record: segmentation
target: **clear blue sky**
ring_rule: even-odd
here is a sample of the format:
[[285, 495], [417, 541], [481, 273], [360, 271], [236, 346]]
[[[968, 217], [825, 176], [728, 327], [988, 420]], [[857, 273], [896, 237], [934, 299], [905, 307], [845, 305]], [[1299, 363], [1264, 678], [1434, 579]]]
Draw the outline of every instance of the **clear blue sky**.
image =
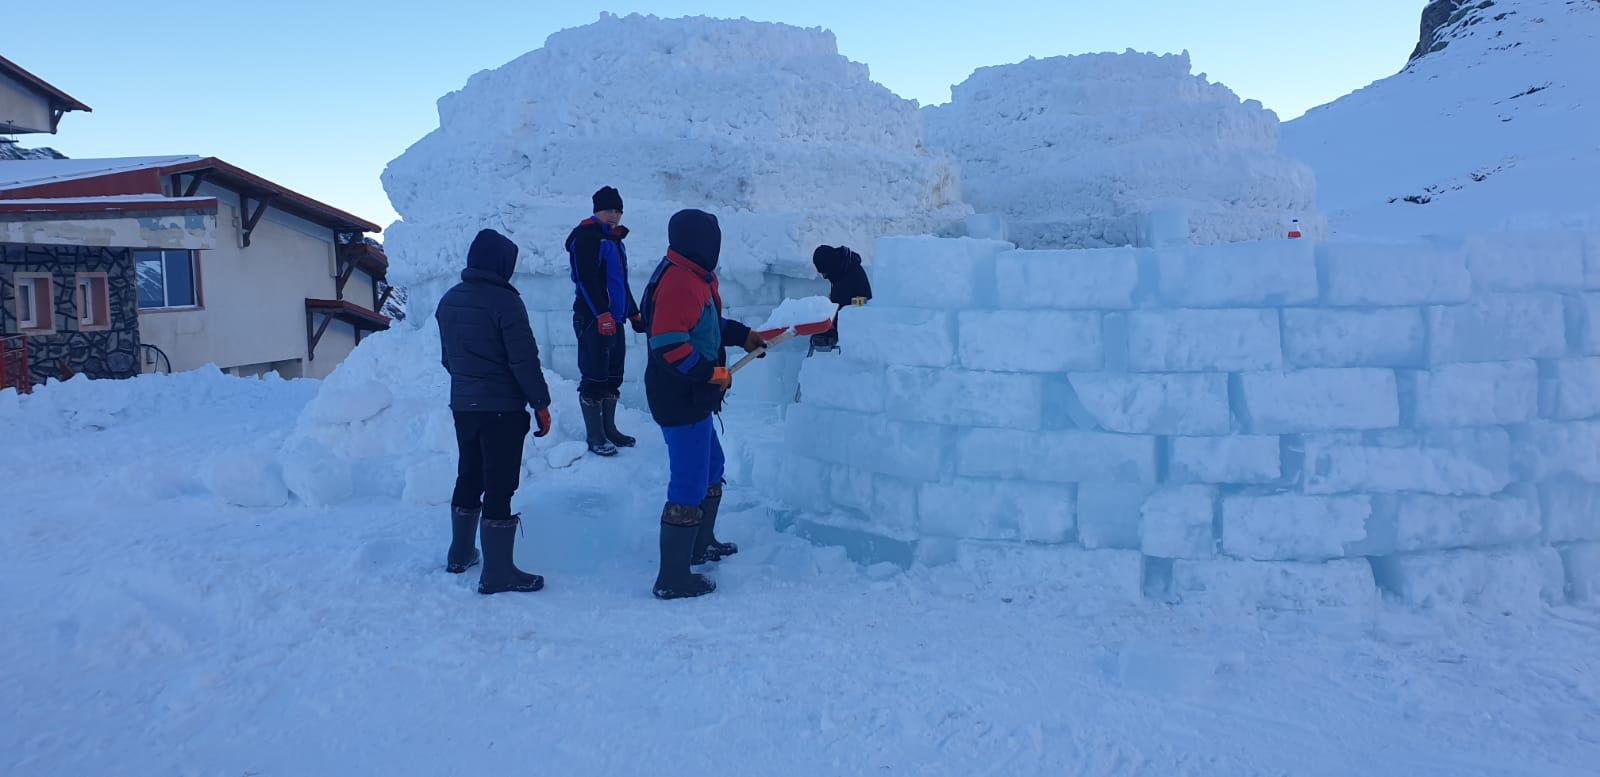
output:
[[926, 104], [948, 101], [950, 87], [981, 66], [1063, 54], [1132, 49], [1160, 52], [1191, 51], [1195, 69], [1290, 118], [1399, 70], [1414, 43], [1423, 0], [1345, 0], [1332, 6], [1274, 0], [1019, 0], [903, 3], [831, 0], [761, 2], [644, 0], [629, 5], [500, 0], [346, 0], [251, 2], [172, 0], [17, 0], [8, 6], [0, 32], [0, 53], [90, 105], [95, 112], [69, 114], [57, 135], [24, 137], [24, 145], [51, 145], [74, 157], [192, 153], [216, 156], [384, 225], [395, 218], [377, 178], [387, 162], [437, 125], [434, 102], [479, 70], [493, 68], [540, 45], [553, 31], [594, 21], [601, 11], [752, 18], [832, 29], [845, 56], [869, 65], [874, 78], [899, 94]]

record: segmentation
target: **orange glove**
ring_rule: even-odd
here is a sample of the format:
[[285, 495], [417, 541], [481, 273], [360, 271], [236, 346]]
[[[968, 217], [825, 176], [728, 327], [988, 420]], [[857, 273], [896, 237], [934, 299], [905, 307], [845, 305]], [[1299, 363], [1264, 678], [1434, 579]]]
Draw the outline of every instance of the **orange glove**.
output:
[[710, 383], [718, 386], [724, 391], [731, 389], [732, 377], [730, 370], [726, 367], [719, 366], [715, 368]]
[[617, 327], [614, 317], [608, 312], [601, 314], [597, 320], [597, 327], [600, 334], [604, 336], [614, 336], [617, 332]]
[[535, 416], [537, 428], [533, 436], [542, 438], [546, 436], [550, 433], [552, 426], [552, 418], [548, 408], [537, 408], [535, 411]]

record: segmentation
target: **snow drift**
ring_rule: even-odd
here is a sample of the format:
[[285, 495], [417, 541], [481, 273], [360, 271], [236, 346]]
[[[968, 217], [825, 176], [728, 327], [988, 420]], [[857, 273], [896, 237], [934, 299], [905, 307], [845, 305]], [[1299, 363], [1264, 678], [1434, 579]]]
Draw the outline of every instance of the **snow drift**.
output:
[[1325, 224], [1316, 210], [1316, 183], [1309, 168], [1278, 153], [1278, 118], [1255, 100], [1242, 101], [1225, 86], [1191, 74], [1188, 53], [1162, 56], [1132, 52], [1032, 59], [1016, 64], [981, 68], [953, 90], [950, 104], [925, 108], [929, 146], [948, 151], [960, 161], [964, 198], [979, 212], [1004, 214], [1011, 239], [1026, 248], [1097, 247], [1135, 245], [1140, 214], [1161, 210], [1187, 210], [1191, 242], [1205, 244], [1282, 237], [1297, 217], [1311, 238], [1323, 234]]
[[1284, 127], [1284, 149], [1316, 168], [1323, 202], [1339, 235], [1400, 237], [1498, 229], [1582, 228], [1600, 223], [1600, 78], [1600, 3], [1595, 0], [1502, 0], [1458, 4], [1437, 29], [1428, 31], [1416, 58], [1403, 71], [1311, 112]]

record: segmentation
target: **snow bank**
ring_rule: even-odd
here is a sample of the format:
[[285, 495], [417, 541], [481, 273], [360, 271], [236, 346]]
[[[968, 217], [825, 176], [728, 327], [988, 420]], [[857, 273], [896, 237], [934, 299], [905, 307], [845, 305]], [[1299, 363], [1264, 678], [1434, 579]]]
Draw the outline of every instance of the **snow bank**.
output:
[[[109, 493], [164, 499], [211, 496], [242, 507], [277, 507], [290, 499], [276, 455], [283, 438], [279, 419], [294, 418], [320, 386], [316, 380], [284, 381], [271, 372], [259, 379], [231, 377], [211, 368], [175, 374], [147, 374], [124, 380], [89, 380], [86, 375], [37, 387], [28, 395], [18, 395], [14, 389], [0, 391], [0, 427], [9, 439], [70, 441], [62, 450], [78, 452], [55, 466], [74, 468], [87, 456], [95, 461], [94, 471]], [[25, 461], [27, 446], [18, 447], [16, 466], [43, 466], [45, 461]], [[137, 455], [106, 455], [110, 450], [123, 448], [132, 439]], [[230, 428], [232, 436], [217, 435], [217, 428]]]
[[[1289, 241], [1150, 249], [1027, 251], [970, 239], [884, 238], [872, 273], [879, 301], [840, 313], [841, 351], [804, 360], [800, 403], [788, 412], [778, 494], [786, 510], [814, 524], [846, 526], [858, 537], [880, 537], [924, 560], [954, 560], [949, 543], [1056, 548], [1063, 563], [1092, 564], [1098, 554], [1139, 553], [1148, 594], [1188, 602], [1285, 608], [1367, 605], [1380, 590], [1414, 606], [1472, 605], [1517, 610], [1595, 594], [1600, 536], [1600, 404], [1587, 399], [1594, 383], [1589, 297], [1592, 236], [1540, 234], [1417, 243], [1360, 244]], [[1028, 310], [997, 310], [1016, 299], [987, 293], [1030, 278]], [[1075, 287], [1081, 278], [1106, 279], [1114, 294], [1096, 295]], [[940, 288], [950, 276], [967, 279], [962, 295]], [[903, 272], [915, 264], [941, 267], [938, 275]]]
[[1326, 224], [1316, 209], [1316, 184], [1309, 167], [1278, 154], [1278, 118], [1256, 101], [1242, 101], [1228, 88], [1191, 73], [1188, 53], [1161, 56], [1131, 52], [1027, 60], [1016, 64], [981, 68], [953, 90], [950, 104], [925, 108], [929, 146], [949, 151], [960, 162], [964, 197], [979, 212], [1003, 214], [1009, 239], [1026, 248], [1161, 245], [1187, 236], [1193, 243], [1210, 244], [1282, 237], [1296, 218], [1312, 238], [1322, 235]]
[[[440, 365], [438, 326], [430, 318], [421, 329], [397, 329], [369, 337], [326, 380], [276, 454], [288, 490], [305, 503], [330, 506], [366, 496], [399, 497], [408, 504], [447, 505], [454, 483], [457, 450], [449, 401], [449, 377]], [[582, 452], [583, 427], [574, 384], [546, 369], [545, 376], [552, 392], [554, 428], [547, 438], [528, 437], [524, 450], [524, 473], [569, 468]], [[650, 422], [645, 414], [619, 407], [618, 424], [623, 429], [644, 430]]]
[[604, 184], [616, 186], [624, 197], [637, 290], [665, 249], [665, 221], [679, 208], [696, 207], [718, 214], [724, 234], [723, 281], [758, 288], [767, 270], [811, 278], [810, 253], [820, 243], [867, 248], [879, 234], [931, 232], [965, 217], [952, 164], [945, 157], [924, 150], [917, 106], [871, 80], [867, 67], [839, 55], [834, 35], [826, 30], [740, 20], [602, 15], [596, 23], [555, 33], [541, 47], [496, 69], [475, 74], [463, 88], [439, 100], [439, 127], [389, 164], [382, 181], [403, 221], [391, 227], [385, 244], [398, 283], [410, 286], [418, 311], [431, 311], [441, 283], [456, 276], [471, 236], [483, 226], [499, 229], [520, 244], [522, 273], [566, 279], [565, 236], [591, 209], [590, 194]]

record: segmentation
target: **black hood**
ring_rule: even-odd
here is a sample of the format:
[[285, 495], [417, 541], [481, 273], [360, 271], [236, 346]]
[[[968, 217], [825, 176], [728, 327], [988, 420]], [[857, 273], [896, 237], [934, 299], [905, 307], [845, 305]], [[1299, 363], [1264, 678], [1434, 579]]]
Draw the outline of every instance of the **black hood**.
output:
[[668, 227], [669, 248], [710, 272], [715, 272], [720, 254], [721, 234], [720, 227], [714, 215], [700, 210], [686, 209], [678, 212], [671, 217]]
[[514, 242], [492, 229], [483, 229], [477, 235], [470, 246], [467, 258], [467, 268], [491, 272], [506, 281], [510, 280], [514, 271], [518, 254], [518, 247]]
[[861, 264], [860, 256], [845, 246], [836, 247], [824, 245], [817, 247], [813, 254], [813, 263], [818, 272], [825, 277], [834, 276]]

